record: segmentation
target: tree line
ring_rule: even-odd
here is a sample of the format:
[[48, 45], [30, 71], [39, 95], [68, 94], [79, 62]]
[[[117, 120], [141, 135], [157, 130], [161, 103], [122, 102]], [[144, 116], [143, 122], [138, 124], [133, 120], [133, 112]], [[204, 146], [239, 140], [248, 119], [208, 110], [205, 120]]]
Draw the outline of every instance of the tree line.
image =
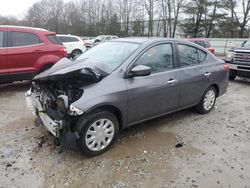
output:
[[111, 34], [121, 36], [152, 36], [175, 37], [179, 36], [186, 37], [249, 37], [249, 28], [248, 24], [250, 19], [250, 0], [73, 0], [65, 2], [62, 0], [41, 0], [30, 7], [22, 20], [15, 17], [6, 17], [0, 16], [0, 24], [21, 25], [44, 28], [58, 33], [73, 34], [81, 36], [95, 36], [101, 34]]

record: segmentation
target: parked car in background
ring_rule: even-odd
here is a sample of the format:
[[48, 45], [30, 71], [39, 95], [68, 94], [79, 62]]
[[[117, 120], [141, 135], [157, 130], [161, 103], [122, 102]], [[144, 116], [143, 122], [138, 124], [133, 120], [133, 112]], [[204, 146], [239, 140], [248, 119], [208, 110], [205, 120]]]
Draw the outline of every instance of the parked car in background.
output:
[[233, 80], [234, 78], [235, 80], [236, 76], [246, 77], [250, 78], [250, 40], [249, 40], [242, 42], [241, 48], [238, 48], [230, 49], [227, 54], [225, 58], [225, 61], [229, 64], [230, 70], [229, 78]]
[[187, 41], [195, 43], [205, 48], [213, 54], [215, 54], [215, 48], [212, 48], [210, 44], [209, 40], [200, 38], [190, 38], [185, 40], [187, 40]]
[[74, 59], [78, 57], [81, 54], [86, 51], [86, 47], [84, 42], [80, 37], [73, 35], [67, 35], [57, 34], [57, 36], [61, 41], [66, 48], [67, 50], [68, 57]]
[[65, 58], [59, 62], [50, 69], [36, 76], [33, 80], [32, 87], [27, 93], [27, 100], [34, 105], [32, 108], [37, 117], [36, 124], [38, 126], [43, 123], [52, 134], [62, 140], [70, 140], [72, 145], [75, 144], [87, 155], [91, 156], [100, 154], [109, 149], [117, 137], [119, 131], [132, 125], [176, 111], [186, 108], [193, 107], [201, 114], [205, 114], [211, 111], [216, 101], [216, 98], [225, 93], [228, 86], [228, 66], [224, 61], [219, 59], [203, 48], [188, 42], [173, 39], [157, 38], [125, 38], [102, 43], [86, 52], [80, 56], [73, 62]]
[[65, 48], [57, 37], [56, 38], [56, 33], [43, 29], [17, 26], [10, 26], [2, 25], [0, 28], [0, 83], [4, 83], [9, 82], [32, 79], [36, 74], [41, 72], [49, 68], [59, 60], [67, 55]]
[[100, 35], [96, 37], [93, 44], [91, 45], [93, 46], [97, 45], [102, 42], [106, 42], [110, 40], [117, 39], [118, 39], [118, 36], [112, 35]]
[[94, 42], [95, 38], [96, 37], [83, 37], [82, 39], [84, 42], [84, 44], [87, 50], [90, 49]]

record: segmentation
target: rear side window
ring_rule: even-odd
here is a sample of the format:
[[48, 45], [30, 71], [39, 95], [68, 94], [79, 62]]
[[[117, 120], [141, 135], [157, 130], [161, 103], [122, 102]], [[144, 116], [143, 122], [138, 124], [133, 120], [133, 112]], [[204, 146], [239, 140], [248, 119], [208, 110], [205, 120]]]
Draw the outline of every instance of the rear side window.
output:
[[0, 47], [3, 47], [3, 31], [0, 31]]
[[73, 37], [59, 36], [57, 37], [63, 42], [79, 42], [79, 40], [77, 38]]
[[40, 39], [35, 34], [23, 32], [10, 32], [10, 45], [11, 47], [26, 46], [34, 45], [42, 43]]
[[62, 43], [59, 38], [55, 35], [48, 35], [46, 36], [49, 41], [54, 44], [61, 45], [62, 45]]
[[182, 66], [197, 65], [203, 63], [205, 61], [206, 57], [207, 54], [201, 50], [195, 47], [183, 44], [178, 44], [179, 55], [180, 57], [180, 62]]

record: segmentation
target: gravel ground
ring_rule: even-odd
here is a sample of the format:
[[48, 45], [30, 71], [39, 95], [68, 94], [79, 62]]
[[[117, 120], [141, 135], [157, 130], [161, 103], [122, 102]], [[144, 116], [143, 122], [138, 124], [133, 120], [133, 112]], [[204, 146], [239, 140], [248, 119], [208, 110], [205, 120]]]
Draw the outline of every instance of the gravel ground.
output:
[[52, 137], [42, 127], [36, 129], [33, 125], [34, 117], [25, 105], [24, 94], [30, 84], [26, 82], [0, 86], [0, 171], [0, 187], [49, 187], [53, 188], [60, 187], [109, 187], [113, 188], [142, 187], [179, 187], [207, 187], [250, 188], [250, 79], [238, 79], [230, 83], [227, 93], [219, 98], [213, 111], [206, 115], [200, 115], [189, 109], [153, 120], [143, 124], [124, 130], [120, 135], [117, 143], [106, 153], [100, 156], [88, 158], [76, 152], [62, 150], [54, 142]]

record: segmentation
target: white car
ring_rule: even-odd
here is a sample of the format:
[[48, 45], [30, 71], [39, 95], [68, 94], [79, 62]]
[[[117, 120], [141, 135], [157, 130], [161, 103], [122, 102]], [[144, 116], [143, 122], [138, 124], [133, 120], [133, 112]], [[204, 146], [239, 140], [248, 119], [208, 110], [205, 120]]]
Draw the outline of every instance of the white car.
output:
[[73, 35], [60, 35], [62, 34], [56, 36], [61, 40], [61, 41], [65, 47], [67, 51], [69, 57], [73, 59], [77, 58], [79, 55], [86, 51], [86, 46], [85, 48], [84, 42], [80, 37]]

